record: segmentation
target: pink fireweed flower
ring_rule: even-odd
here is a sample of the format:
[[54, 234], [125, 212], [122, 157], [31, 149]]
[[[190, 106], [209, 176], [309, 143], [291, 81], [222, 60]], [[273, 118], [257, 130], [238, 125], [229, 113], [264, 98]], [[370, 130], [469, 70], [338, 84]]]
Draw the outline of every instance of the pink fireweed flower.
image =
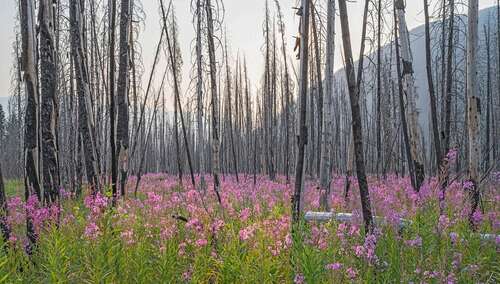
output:
[[462, 189], [468, 190], [472, 190], [474, 187], [474, 183], [472, 181], [468, 180], [469, 181], [464, 181], [462, 187], [464, 188]]
[[134, 232], [132, 229], [122, 232], [121, 235], [122, 239], [129, 245], [131, 245], [135, 243]]
[[216, 234], [224, 227], [225, 223], [223, 220], [219, 219], [216, 219], [212, 224], [211, 229], [212, 227], [212, 232]]
[[294, 279], [294, 283], [297, 284], [301, 284], [305, 283], [305, 277], [301, 274], [296, 274]]
[[475, 226], [476, 224], [476, 226], [480, 225], [483, 219], [483, 216], [481, 212], [479, 211], [481, 210], [476, 210], [472, 215], [472, 220]]
[[250, 226], [240, 230], [239, 233], [240, 240], [245, 241], [253, 237], [254, 235], [255, 227], [252, 225]]
[[243, 222], [247, 221], [251, 213], [250, 209], [248, 208], [246, 208], [242, 210], [239, 217], [240, 217], [241, 221]]
[[348, 277], [352, 280], [353, 280], [357, 277], [357, 273], [358, 274], [356, 269], [351, 267], [350, 267], [346, 270]]
[[342, 268], [342, 264], [338, 262], [334, 263], [333, 263], [326, 265], [326, 269], [334, 271], [339, 270]]
[[422, 245], [422, 238], [419, 236], [418, 236], [414, 239], [405, 241], [405, 244], [411, 247], [421, 247]]
[[448, 235], [450, 236], [450, 241], [451, 239], [452, 244], [456, 244], [458, 239], [458, 234], [454, 232], [452, 232]]
[[208, 243], [209, 242], [205, 239], [198, 239], [195, 243], [197, 247], [203, 247], [207, 245]]
[[450, 221], [448, 217], [444, 215], [441, 215], [439, 218], [438, 225], [438, 229], [441, 231], [443, 231], [447, 229], [450, 225]]
[[85, 197], [84, 202], [85, 207], [89, 209], [94, 214], [98, 214], [102, 212], [108, 205], [108, 199], [107, 197], [102, 195], [102, 194], [98, 192], [94, 195], [90, 195]]
[[88, 239], [93, 240], [97, 239], [97, 237], [99, 237], [101, 233], [99, 228], [94, 222], [90, 222], [92, 223], [87, 224], [84, 234]]

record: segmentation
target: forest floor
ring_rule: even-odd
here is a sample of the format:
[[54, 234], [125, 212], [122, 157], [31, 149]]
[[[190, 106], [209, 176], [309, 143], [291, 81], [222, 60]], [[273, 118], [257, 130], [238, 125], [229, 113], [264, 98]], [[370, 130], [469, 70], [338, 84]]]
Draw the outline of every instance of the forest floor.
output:
[[[286, 183], [284, 177], [279, 177], [274, 182], [260, 175], [254, 185], [252, 176], [239, 175], [240, 183], [232, 176], [223, 177], [221, 187], [222, 206], [218, 205], [210, 176], [205, 190], [196, 189], [186, 182], [180, 186], [177, 177], [160, 174], [147, 174], [142, 179], [137, 196], [133, 194], [135, 178], [130, 178], [128, 185], [130, 193], [112, 209], [109, 189], [95, 197], [86, 194], [78, 198], [63, 189], [61, 207], [42, 208], [33, 198], [26, 205], [22, 197], [22, 184], [16, 180], [7, 182], [9, 223], [13, 232], [5, 249], [0, 249], [0, 283], [281, 283], [498, 283], [500, 279], [500, 238], [487, 241], [481, 239], [479, 233], [500, 234], [500, 179], [494, 176], [483, 187], [483, 213], [474, 214], [477, 232], [471, 231], [468, 220], [469, 206], [466, 184], [455, 181], [447, 187], [444, 215], [439, 216], [438, 189], [435, 178], [426, 183], [418, 194], [413, 191], [407, 178], [389, 176], [384, 180], [369, 178], [370, 193], [374, 214], [385, 218], [388, 222], [377, 227], [375, 233], [365, 238], [361, 224], [359, 195], [356, 181], [353, 177], [350, 199], [344, 200], [344, 177], [335, 177], [331, 185], [330, 205], [332, 211], [353, 213], [353, 222], [301, 223], [298, 235], [292, 238], [290, 234], [290, 217], [292, 185]], [[27, 242], [25, 237], [26, 211], [32, 216], [38, 238], [33, 254], [29, 258], [23, 250]], [[305, 185], [304, 210], [319, 211], [319, 193], [315, 181], [307, 181]], [[400, 217], [412, 221], [402, 230], [397, 229]]]

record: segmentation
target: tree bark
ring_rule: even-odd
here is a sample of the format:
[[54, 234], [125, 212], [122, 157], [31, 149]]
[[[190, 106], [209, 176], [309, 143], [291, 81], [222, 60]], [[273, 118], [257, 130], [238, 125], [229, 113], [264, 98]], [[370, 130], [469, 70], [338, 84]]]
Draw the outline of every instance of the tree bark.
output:
[[214, 190], [217, 196], [219, 204], [223, 204], [219, 192], [220, 183], [219, 178], [220, 167], [219, 156], [219, 149], [220, 145], [219, 134], [219, 104], [216, 74], [217, 74], [216, 65], [214, 38], [214, 30], [213, 26], [214, 22], [212, 15], [212, 9], [211, 0], [206, 0], [205, 5], [207, 20], [207, 34], [209, 54], [210, 76], [211, 93], [212, 97], [211, 101], [212, 105], [212, 172], [214, 180]]
[[478, 181], [479, 175], [480, 143], [480, 132], [479, 128], [480, 112], [480, 100], [478, 96], [478, 87], [477, 83], [478, 79], [477, 68], [478, 27], [478, 0], [469, 0], [468, 11], [467, 55], [467, 86], [468, 108], [467, 114], [468, 128], [468, 137], [469, 141], [468, 148], [469, 155], [468, 168], [468, 178], [471, 183], [470, 194], [471, 201], [470, 222], [472, 227], [474, 228], [473, 216], [478, 208], [480, 199], [480, 194]]
[[415, 190], [418, 191], [423, 183], [425, 176], [422, 154], [423, 152], [420, 143], [420, 136], [418, 122], [418, 112], [416, 104], [417, 94], [415, 87], [415, 82], [412, 58], [410, 47], [410, 40], [405, 17], [405, 5], [403, 0], [396, 0], [395, 5], [399, 29], [399, 33], [401, 49], [401, 56], [403, 67], [402, 73], [403, 89], [408, 103], [407, 114], [408, 120], [411, 155], [409, 158], [414, 165], [415, 177]]
[[321, 151], [320, 174], [320, 184], [322, 192], [320, 199], [320, 204], [323, 209], [327, 211], [329, 210], [328, 198], [330, 193], [330, 189], [332, 169], [332, 157], [333, 143], [332, 139], [333, 123], [333, 92], [334, 74], [335, 26], [335, 0], [328, 0], [327, 17], [326, 61], [325, 82], [326, 91], [324, 99], [323, 118], [324, 125], [321, 134], [322, 138]]
[[71, 50], [76, 79], [76, 84], [78, 99], [78, 117], [79, 133], [82, 137], [83, 148], [85, 161], [85, 165], [87, 180], [91, 188], [92, 193], [96, 193], [99, 189], [97, 160], [96, 156], [94, 139], [91, 133], [93, 128], [92, 117], [89, 99], [90, 99], [89, 79], [88, 79], [86, 59], [82, 44], [82, 36], [83, 32], [82, 28], [83, 12], [79, 0], [71, 0], [70, 7]]
[[303, 186], [304, 161], [305, 155], [305, 148], [308, 139], [307, 135], [306, 114], [308, 87], [308, 66], [309, 52], [308, 48], [309, 38], [309, 24], [310, 4], [310, 0], [302, 0], [299, 12], [301, 13], [300, 28], [300, 70], [299, 93], [299, 102], [300, 106], [299, 113], [299, 123], [298, 127], [299, 133], [297, 144], [297, 153], [295, 175], [295, 182], [294, 193], [292, 199], [292, 221], [294, 224], [298, 224], [301, 212], [301, 194]]
[[348, 85], [352, 119], [352, 127], [354, 143], [354, 148], [356, 168], [361, 200], [363, 218], [365, 225], [365, 233], [369, 234], [373, 232], [374, 226], [367, 181], [365, 170], [365, 164], [363, 154], [363, 143], [361, 117], [359, 102], [359, 91], [356, 81], [350, 36], [348, 17], [346, 4], [346, 0], [339, 0], [339, 9], [341, 24], [345, 64], [346, 76]]
[[40, 79], [41, 101], [40, 126], [41, 130], [42, 174], [43, 193], [43, 202], [47, 204], [51, 204], [57, 200], [59, 196], [59, 183], [58, 154], [56, 135], [58, 119], [57, 101], [56, 66], [55, 38], [53, 8], [53, 4], [51, 0], [41, 0], [39, 10], [39, 23], [40, 33], [39, 37], [40, 43]]
[[129, 42], [132, 17], [132, 9], [130, 0], [121, 0], [120, 27], [119, 60], [119, 65], [117, 86], [117, 90], [116, 94], [117, 98], [117, 109], [118, 113], [116, 131], [116, 155], [118, 158], [118, 167], [120, 171], [120, 192], [122, 197], [124, 197], [126, 193], [126, 182], [128, 174], [128, 168], [129, 130], [129, 113], [128, 109], [129, 73], [129, 65], [130, 59]]

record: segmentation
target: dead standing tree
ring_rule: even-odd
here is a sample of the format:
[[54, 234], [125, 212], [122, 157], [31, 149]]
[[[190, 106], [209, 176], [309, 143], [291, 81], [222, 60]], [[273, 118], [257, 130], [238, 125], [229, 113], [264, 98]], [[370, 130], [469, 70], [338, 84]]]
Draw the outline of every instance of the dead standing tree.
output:
[[[309, 52], [308, 48], [309, 38], [309, 26], [310, 0], [302, 0], [301, 7], [298, 11], [298, 13], [301, 17], [300, 24], [300, 70], [299, 93], [299, 119], [298, 130], [299, 132], [297, 144], [297, 152], [295, 174], [295, 182], [294, 193], [292, 199], [292, 223], [296, 226], [299, 222], [301, 207], [300, 202], [303, 183], [305, 149], [307, 142], [306, 109], [307, 105], [308, 83], [308, 66]], [[292, 227], [292, 232], [294, 231]]]
[[478, 83], [477, 63], [478, 31], [478, 0], [469, 0], [468, 13], [467, 53], [467, 89], [468, 107], [467, 114], [469, 147], [468, 152], [469, 161], [468, 162], [468, 176], [470, 184], [468, 188], [470, 191], [471, 202], [470, 221], [472, 227], [474, 227], [474, 215], [479, 206], [480, 199], [479, 182], [480, 135], [479, 128], [480, 106], [480, 100], [478, 96]]
[[363, 218], [365, 225], [365, 233], [369, 234], [373, 232], [374, 226], [367, 181], [365, 170], [365, 165], [363, 151], [363, 143], [361, 117], [359, 102], [359, 92], [354, 69], [354, 64], [353, 60], [348, 17], [346, 4], [346, 0], [339, 0], [339, 11], [341, 24], [346, 76], [348, 85], [351, 109], [353, 138], [355, 161], [361, 201]]
[[117, 86], [117, 109], [118, 113], [117, 117], [116, 136], [116, 155], [118, 158], [118, 167], [120, 170], [120, 188], [121, 196], [124, 197], [126, 191], [125, 189], [128, 172], [128, 160], [129, 138], [129, 112], [128, 105], [129, 77], [129, 69], [130, 55], [129, 42], [132, 14], [132, 9], [130, 0], [121, 0], [120, 27], [119, 60], [119, 66]]
[[76, 80], [76, 88], [78, 100], [78, 125], [80, 138], [83, 148], [85, 163], [85, 168], [87, 176], [87, 180], [91, 187], [93, 193], [99, 191], [98, 170], [95, 143], [92, 133], [93, 129], [92, 117], [92, 110], [90, 100], [90, 90], [87, 69], [86, 58], [82, 44], [83, 34], [83, 26], [82, 28], [83, 14], [80, 0], [70, 0], [70, 23], [71, 51]]
[[217, 77], [216, 79], [217, 71], [215, 54], [214, 33], [214, 21], [212, 13], [212, 9], [211, 0], [205, 0], [205, 8], [207, 19], [207, 34], [209, 55], [210, 77], [211, 93], [212, 97], [211, 101], [212, 107], [212, 172], [214, 180], [214, 190], [217, 196], [219, 204], [223, 204], [219, 193], [220, 183], [219, 176], [220, 170], [219, 151], [220, 145], [219, 134], [219, 101], [217, 85]]
[[57, 101], [56, 64], [55, 33], [54, 28], [55, 26], [53, 13], [54, 9], [52, 0], [41, 0], [39, 8], [39, 30], [40, 76], [41, 104], [40, 121], [41, 136], [42, 172], [43, 198], [43, 203], [50, 204], [57, 200], [59, 195], [59, 173], [56, 135], [58, 118]]
[[408, 157], [414, 167], [414, 179], [415, 181], [414, 188], [418, 192], [425, 178], [424, 166], [422, 157], [423, 153], [420, 143], [420, 130], [418, 124], [418, 111], [416, 105], [417, 93], [415, 87], [415, 82], [412, 58], [410, 47], [410, 40], [405, 17], [405, 4], [403, 0], [395, 0], [395, 6], [397, 18], [397, 23], [399, 31], [399, 43], [401, 46], [401, 58], [403, 66], [402, 74], [403, 88], [404, 93], [406, 96], [408, 106], [406, 115], [408, 120], [408, 124], [410, 148], [410, 157]]
[[334, 56], [335, 44], [334, 40], [335, 34], [335, 0], [328, 0], [327, 17], [326, 61], [325, 82], [326, 91], [324, 96], [323, 119], [324, 125], [320, 134], [322, 136], [321, 143], [321, 153], [320, 172], [319, 174], [322, 193], [320, 201], [321, 206], [324, 210], [329, 211], [328, 204], [328, 199], [330, 192], [331, 175], [332, 175], [333, 127], [334, 122], [333, 111], [333, 99], [334, 69]]

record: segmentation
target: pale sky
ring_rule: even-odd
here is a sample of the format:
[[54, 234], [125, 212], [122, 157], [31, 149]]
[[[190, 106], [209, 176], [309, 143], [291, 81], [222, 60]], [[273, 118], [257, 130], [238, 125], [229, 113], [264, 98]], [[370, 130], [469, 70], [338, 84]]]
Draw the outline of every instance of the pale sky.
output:
[[[264, 41], [262, 30], [264, 15], [265, 0], [224, 0], [225, 16], [224, 21], [227, 27], [228, 37], [231, 52], [230, 56], [234, 59], [238, 53], [246, 55], [251, 82], [255, 85], [259, 79], [263, 69], [263, 58], [262, 49]], [[0, 10], [0, 37], [2, 41], [0, 45], [0, 97], [8, 96], [10, 85], [10, 72], [13, 60], [12, 51], [12, 43], [15, 39], [14, 26], [17, 9], [15, 0], [2, 0], [3, 4]], [[191, 54], [191, 45], [195, 35], [192, 23], [192, 17], [190, 9], [190, 0], [173, 0], [178, 21], [179, 31], [179, 38], [184, 61], [183, 78], [183, 92], [186, 91], [192, 59]], [[142, 1], [146, 17], [145, 29], [141, 31], [140, 40], [143, 50], [143, 58], [147, 75], [151, 67], [158, 38], [160, 34], [160, 29], [158, 13], [158, 0], [135, 0], [136, 2]], [[359, 0], [348, 3], [349, 16], [354, 54], [359, 53], [359, 47], [364, 1]], [[285, 20], [288, 50], [291, 52], [298, 27], [298, 18], [291, 8], [296, 6], [297, 0], [279, 0]], [[407, 0], [407, 19], [409, 30], [423, 23], [423, 0]], [[337, 16], [337, 25], [335, 69], [341, 68], [343, 64], [341, 55], [340, 28]], [[481, 9], [497, 4], [496, 0], [479, 0]], [[274, 12], [274, 0], [269, 0], [272, 14]], [[317, 0], [325, 6], [326, 0]], [[466, 7], [461, 7], [459, 11], [466, 11]], [[391, 20], [391, 15], [387, 14], [387, 20]], [[297, 64], [295, 58], [292, 63]], [[169, 0], [164, 0], [166, 5]], [[432, 11], [435, 6], [431, 6]], [[144, 82], [148, 78], [143, 78]], [[434, 3], [438, 2], [430, 0]]]

